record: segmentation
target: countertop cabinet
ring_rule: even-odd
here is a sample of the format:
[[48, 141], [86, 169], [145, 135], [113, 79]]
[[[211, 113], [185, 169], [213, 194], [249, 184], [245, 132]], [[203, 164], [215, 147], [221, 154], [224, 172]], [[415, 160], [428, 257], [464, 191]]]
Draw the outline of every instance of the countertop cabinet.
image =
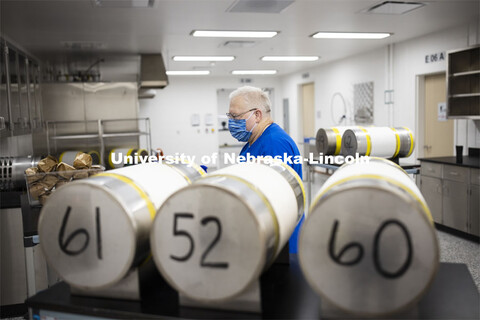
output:
[[480, 169], [473, 167], [472, 163], [478, 162], [478, 160], [466, 159], [467, 165], [454, 165], [449, 157], [443, 164], [438, 158], [433, 158], [431, 162], [427, 157], [426, 159], [421, 159], [420, 180], [420, 189], [430, 209], [435, 222], [452, 228], [478, 236], [480, 232], [479, 220], [480, 200]]
[[421, 177], [421, 186], [420, 188], [423, 195], [430, 208], [433, 218], [436, 223], [443, 223], [442, 212], [442, 179], [423, 175]]
[[464, 232], [468, 232], [467, 210], [468, 198], [468, 193], [467, 184], [465, 183], [447, 180], [443, 180], [443, 224], [445, 225]]
[[470, 233], [480, 237], [480, 169], [470, 169], [471, 174], [470, 175], [470, 179], [469, 202], [469, 223]]

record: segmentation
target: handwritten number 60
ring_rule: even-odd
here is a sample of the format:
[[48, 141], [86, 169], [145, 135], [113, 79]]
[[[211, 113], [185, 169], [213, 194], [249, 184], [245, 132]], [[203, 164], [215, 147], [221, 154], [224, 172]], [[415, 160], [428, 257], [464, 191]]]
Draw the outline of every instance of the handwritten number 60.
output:
[[[408, 269], [412, 261], [413, 251], [410, 234], [405, 226], [399, 221], [394, 219], [390, 219], [382, 223], [374, 235], [373, 252], [373, 258], [374, 266], [378, 273], [382, 275], [383, 277], [392, 279], [402, 276]], [[394, 225], [400, 228], [406, 239], [407, 243], [407, 256], [404, 263], [402, 265], [397, 271], [393, 272], [386, 271], [382, 266], [380, 262], [379, 247], [380, 238], [384, 230], [390, 225]], [[329, 241], [328, 250], [330, 258], [338, 264], [345, 266], [352, 266], [358, 264], [363, 259], [364, 249], [362, 245], [358, 242], [352, 242], [343, 247], [337, 255], [335, 252], [335, 246], [336, 236], [339, 225], [339, 221], [335, 219]], [[357, 255], [350, 260], [346, 261], [342, 258], [347, 251], [357, 249]]]

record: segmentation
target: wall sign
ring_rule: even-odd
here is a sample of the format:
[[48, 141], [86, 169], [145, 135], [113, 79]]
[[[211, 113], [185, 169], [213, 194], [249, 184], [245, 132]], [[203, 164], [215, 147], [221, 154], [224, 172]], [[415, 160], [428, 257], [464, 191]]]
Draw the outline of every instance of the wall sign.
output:
[[438, 121], [447, 121], [447, 112], [446, 103], [444, 102], [440, 103], [438, 103]]
[[437, 53], [434, 53], [425, 55], [425, 63], [433, 63], [446, 60], [445, 59], [445, 52], [441, 52]]

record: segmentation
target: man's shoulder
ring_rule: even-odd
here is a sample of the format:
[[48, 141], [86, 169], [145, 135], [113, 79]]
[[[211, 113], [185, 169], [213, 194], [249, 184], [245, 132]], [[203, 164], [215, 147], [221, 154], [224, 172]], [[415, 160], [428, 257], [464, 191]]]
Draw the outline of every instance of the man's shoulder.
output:
[[279, 141], [284, 140], [289, 142], [290, 143], [294, 143], [293, 139], [277, 124], [276, 123], [272, 123], [267, 129], [265, 133], [266, 133], [265, 138], [272, 140]]
[[274, 123], [266, 129], [270, 129], [268, 132], [266, 131], [262, 140], [262, 144], [265, 151], [273, 153], [284, 152], [291, 153], [292, 151], [296, 154], [298, 149], [292, 138], [277, 124]]

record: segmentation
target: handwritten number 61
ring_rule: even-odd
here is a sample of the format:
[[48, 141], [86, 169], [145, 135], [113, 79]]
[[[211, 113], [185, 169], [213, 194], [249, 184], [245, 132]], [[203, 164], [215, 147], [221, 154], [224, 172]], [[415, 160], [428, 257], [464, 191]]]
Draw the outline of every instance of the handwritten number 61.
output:
[[[88, 247], [90, 239], [90, 236], [88, 232], [85, 228], [80, 228], [74, 231], [65, 239], [65, 234], [66, 228], [71, 211], [72, 207], [68, 206], [65, 214], [63, 218], [58, 238], [58, 242], [61, 250], [66, 254], [71, 256], [75, 256], [80, 254], [84, 252]], [[97, 239], [97, 256], [100, 261], [103, 257], [102, 250], [102, 242], [100, 228], [101, 230], [100, 219], [100, 208], [96, 206], [96, 212], [95, 219]], [[80, 249], [73, 250], [68, 248], [71, 242], [76, 238], [83, 236], [84, 240], [83, 244]]]

